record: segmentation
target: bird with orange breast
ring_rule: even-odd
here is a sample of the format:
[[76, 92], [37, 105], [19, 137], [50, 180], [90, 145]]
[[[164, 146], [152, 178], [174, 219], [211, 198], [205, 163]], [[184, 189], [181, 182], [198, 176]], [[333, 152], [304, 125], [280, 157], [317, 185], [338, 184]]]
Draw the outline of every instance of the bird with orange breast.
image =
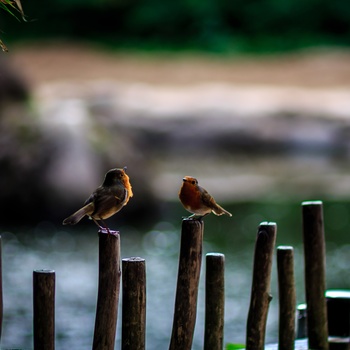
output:
[[[85, 202], [83, 207], [71, 215], [63, 221], [63, 225], [76, 225], [85, 215], [92, 219], [103, 233], [111, 234], [111, 232], [103, 220], [107, 219], [121, 210], [128, 202], [133, 195], [129, 177], [126, 173], [126, 166], [123, 169], [117, 168], [109, 170], [106, 174], [103, 182], [90, 196]], [[100, 220], [104, 227], [100, 226], [98, 222]]]
[[192, 213], [187, 219], [200, 219], [205, 216], [212, 212], [218, 216], [225, 214], [231, 217], [232, 214], [217, 204], [215, 200], [203, 187], [199, 186], [196, 178], [190, 176], [186, 176], [183, 178], [183, 182], [179, 192], [179, 198], [181, 202], [185, 209]]

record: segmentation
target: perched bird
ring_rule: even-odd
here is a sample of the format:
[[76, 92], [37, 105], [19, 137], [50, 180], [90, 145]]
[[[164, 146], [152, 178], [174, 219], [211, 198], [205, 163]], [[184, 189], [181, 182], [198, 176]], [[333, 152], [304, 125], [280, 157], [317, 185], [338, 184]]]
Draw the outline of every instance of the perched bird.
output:
[[[117, 168], [109, 170], [106, 174], [102, 185], [95, 190], [85, 202], [83, 207], [64, 220], [62, 225], [75, 225], [86, 215], [95, 222], [98, 227], [103, 231], [107, 230], [107, 233], [111, 233], [103, 220], [110, 217], [119, 211], [128, 203], [129, 199], [133, 196], [132, 189], [128, 176], [125, 171], [126, 167], [122, 169]], [[99, 226], [98, 221], [101, 221], [104, 227]]]
[[183, 179], [183, 183], [180, 189], [179, 194], [179, 198], [181, 202], [185, 209], [194, 214], [187, 218], [196, 218], [200, 219], [205, 216], [212, 212], [219, 216], [225, 214], [231, 217], [233, 215], [227, 211], [219, 205], [218, 205], [214, 199], [205, 189], [198, 185], [198, 182], [196, 178], [189, 176], [185, 176]]

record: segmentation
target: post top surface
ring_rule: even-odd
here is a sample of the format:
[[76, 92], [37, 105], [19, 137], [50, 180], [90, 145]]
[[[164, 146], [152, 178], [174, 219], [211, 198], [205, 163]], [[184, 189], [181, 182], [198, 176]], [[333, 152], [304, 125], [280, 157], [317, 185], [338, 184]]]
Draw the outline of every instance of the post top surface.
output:
[[130, 262], [128, 261], [140, 262], [144, 262], [145, 260], [144, 258], [138, 257], [129, 257], [127, 258], [123, 258], [122, 261], [126, 261]]
[[281, 245], [276, 248], [279, 250], [293, 250], [293, 248], [294, 247], [285, 245]]
[[312, 201], [306, 201], [302, 202], [302, 206], [318, 205], [322, 205], [324, 203], [320, 200], [316, 200]]
[[210, 252], [205, 255], [207, 256], [220, 257], [224, 257], [225, 255], [221, 253], [214, 252]]
[[55, 273], [55, 270], [47, 269], [41, 269], [37, 270], [34, 270], [34, 273], [41, 274], [51, 274]]
[[264, 221], [265, 222], [261, 222], [260, 225], [261, 226], [277, 226], [276, 222], [272, 222]]
[[326, 293], [326, 297], [329, 298], [333, 298], [350, 299], [350, 290], [345, 290], [345, 289], [343, 290], [327, 290]]

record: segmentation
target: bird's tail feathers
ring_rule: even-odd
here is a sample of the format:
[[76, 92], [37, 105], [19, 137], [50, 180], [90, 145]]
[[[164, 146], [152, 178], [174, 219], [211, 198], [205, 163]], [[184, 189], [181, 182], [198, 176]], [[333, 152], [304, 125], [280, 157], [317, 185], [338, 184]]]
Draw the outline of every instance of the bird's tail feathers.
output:
[[232, 217], [232, 214], [217, 204], [217, 206], [214, 210], [213, 208], [212, 211], [215, 215], [220, 216], [224, 214], [230, 216], [228, 217]]
[[89, 203], [68, 217], [63, 221], [63, 225], [74, 225], [78, 223], [85, 215], [91, 215], [93, 211], [94, 206], [93, 203]]

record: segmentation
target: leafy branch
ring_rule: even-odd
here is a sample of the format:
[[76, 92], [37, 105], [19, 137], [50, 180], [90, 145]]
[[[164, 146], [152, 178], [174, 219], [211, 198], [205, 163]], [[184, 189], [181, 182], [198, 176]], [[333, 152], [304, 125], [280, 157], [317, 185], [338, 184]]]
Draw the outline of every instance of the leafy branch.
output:
[[[18, 17], [18, 13], [19, 13], [23, 21], [26, 21], [22, 6], [20, 0], [0, 0], [0, 9], [4, 10], [5, 11], [19, 20]], [[0, 38], [0, 47], [3, 52], [7, 52], [9, 50]]]

